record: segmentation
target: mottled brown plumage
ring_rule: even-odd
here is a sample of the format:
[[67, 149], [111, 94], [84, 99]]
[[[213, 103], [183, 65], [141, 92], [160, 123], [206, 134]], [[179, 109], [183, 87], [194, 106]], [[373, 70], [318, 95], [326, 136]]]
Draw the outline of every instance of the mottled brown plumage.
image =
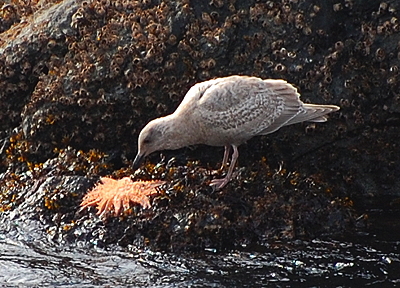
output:
[[330, 105], [305, 104], [299, 99], [300, 95], [292, 85], [283, 80], [266, 79], [244, 76], [232, 76], [210, 80], [196, 84], [188, 92], [179, 106], [173, 114], [150, 121], [140, 133], [138, 143], [138, 153], [134, 162], [134, 168], [138, 167], [142, 158], [155, 151], [167, 149], [177, 149], [185, 146], [197, 144], [205, 144], [213, 146], [225, 146], [225, 152], [223, 160], [223, 166], [227, 165], [231, 146], [233, 151], [230, 167], [225, 178], [212, 180], [211, 185], [219, 189], [225, 186], [231, 178], [238, 155], [237, 147], [254, 136], [269, 134], [285, 126], [305, 121], [320, 122], [326, 121], [325, 115], [331, 112], [339, 110], [338, 106]]

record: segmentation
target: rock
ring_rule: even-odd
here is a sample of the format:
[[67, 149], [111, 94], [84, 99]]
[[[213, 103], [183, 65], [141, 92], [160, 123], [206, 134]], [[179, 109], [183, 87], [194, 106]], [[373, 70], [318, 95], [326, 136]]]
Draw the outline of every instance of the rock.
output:
[[[156, 247], [170, 248], [175, 243], [178, 248], [184, 247], [178, 236], [187, 234], [188, 246], [195, 247], [224, 243], [223, 238], [257, 242], [270, 237], [281, 237], [285, 226], [291, 238], [300, 235], [313, 236], [351, 229], [352, 215], [351, 200], [376, 195], [399, 195], [399, 151], [398, 138], [399, 74], [399, 3], [391, 0], [382, 5], [380, 1], [325, 2], [319, 5], [311, 1], [285, 3], [245, 1], [215, 3], [151, 1], [142, 2], [100, 1], [70, 1], [57, 2], [44, 1], [32, 6], [14, 3], [4, 5], [2, 9], [0, 52], [0, 116], [1, 162], [0, 199], [3, 210], [15, 209], [22, 204], [23, 181], [17, 180], [31, 175], [33, 181], [49, 172], [43, 170], [43, 164], [53, 159], [56, 171], [63, 176], [83, 176], [89, 179], [114, 173], [117, 179], [127, 175], [135, 153], [138, 133], [149, 120], [172, 113], [191, 85], [203, 80], [235, 74], [252, 75], [264, 78], [282, 78], [296, 85], [305, 102], [339, 105], [341, 112], [332, 115], [327, 125], [298, 125], [286, 128], [273, 136], [248, 141], [240, 152], [238, 174], [223, 194], [211, 195], [202, 184], [209, 180], [209, 171], [216, 167], [221, 150], [198, 147], [178, 153], [174, 165], [152, 170], [150, 163], [140, 176], [178, 182], [180, 190], [171, 183], [171, 192], [179, 201], [161, 201], [154, 215], [157, 229], [168, 226], [168, 233], [160, 234], [152, 230], [145, 211], [138, 212], [139, 217], [119, 226], [118, 232], [109, 238], [109, 243], [129, 243], [129, 236], [123, 236], [123, 226], [132, 224], [131, 237], [138, 231], [143, 245], [148, 237]], [[241, 222], [242, 211], [249, 223], [261, 223], [251, 234]], [[256, 204], [266, 202], [272, 213], [265, 216]], [[156, 154], [148, 160], [152, 163], [160, 163], [160, 157]], [[322, 223], [330, 223], [327, 218], [338, 225], [331, 229]], [[276, 227], [265, 219], [281, 219]], [[63, 158], [68, 152], [75, 157]], [[294, 215], [305, 215], [299, 221]]]

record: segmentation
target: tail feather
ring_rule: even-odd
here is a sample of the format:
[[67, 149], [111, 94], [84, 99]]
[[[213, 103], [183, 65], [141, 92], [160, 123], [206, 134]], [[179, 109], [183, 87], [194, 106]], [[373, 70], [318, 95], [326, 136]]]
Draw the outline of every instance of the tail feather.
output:
[[340, 109], [340, 107], [333, 105], [329, 105], [307, 104], [303, 104], [303, 106], [304, 110], [288, 121], [285, 125], [285, 126], [305, 121], [316, 122], [324, 122], [328, 119], [324, 116], [327, 114], [336, 111]]

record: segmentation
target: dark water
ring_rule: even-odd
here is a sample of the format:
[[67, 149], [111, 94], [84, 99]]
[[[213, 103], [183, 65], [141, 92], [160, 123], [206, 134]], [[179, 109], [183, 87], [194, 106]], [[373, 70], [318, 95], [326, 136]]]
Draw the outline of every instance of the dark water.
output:
[[14, 236], [10, 237], [0, 234], [0, 287], [268, 287], [400, 287], [400, 217], [399, 209], [387, 205], [383, 207], [366, 209], [370, 218], [371, 227], [351, 239], [333, 240], [318, 240], [269, 243], [261, 247], [243, 247], [243, 250], [226, 253], [219, 253], [210, 248], [201, 255], [178, 255], [147, 251], [138, 251], [133, 248], [110, 247], [102, 249], [79, 247], [79, 243], [74, 243], [74, 248], [69, 245], [56, 245], [50, 241], [30, 239], [23, 237], [23, 241]]

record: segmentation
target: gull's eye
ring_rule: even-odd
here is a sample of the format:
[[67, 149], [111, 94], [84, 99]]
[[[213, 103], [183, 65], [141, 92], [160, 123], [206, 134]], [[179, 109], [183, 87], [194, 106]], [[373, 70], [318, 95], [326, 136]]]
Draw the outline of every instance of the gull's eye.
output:
[[145, 144], [149, 144], [151, 142], [150, 138], [147, 138], [143, 140], [144, 145]]

